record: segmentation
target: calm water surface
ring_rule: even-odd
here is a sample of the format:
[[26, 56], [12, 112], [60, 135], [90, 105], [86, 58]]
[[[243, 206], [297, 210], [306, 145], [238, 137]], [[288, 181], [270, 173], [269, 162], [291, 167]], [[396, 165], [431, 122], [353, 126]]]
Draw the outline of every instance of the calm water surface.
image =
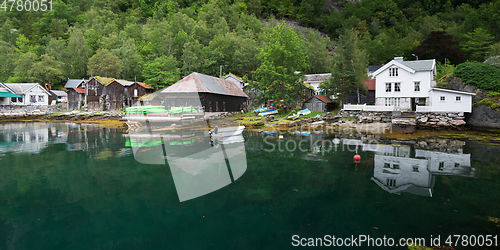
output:
[[[494, 144], [435, 139], [422, 141], [384, 141], [375, 136], [364, 135], [300, 134], [285, 133], [270, 135], [255, 131], [244, 131], [247, 166], [246, 172], [238, 179], [219, 190], [197, 198], [180, 202], [169, 164], [143, 164], [138, 162], [121, 131], [97, 126], [66, 123], [3, 123], [0, 127], [0, 249], [283, 249], [292, 248], [292, 236], [311, 237], [365, 235], [372, 237], [424, 237], [428, 246], [432, 237], [441, 236], [443, 242], [448, 235], [460, 234], [475, 235], [498, 235], [500, 228], [486, 217], [500, 218], [500, 146]], [[356, 146], [362, 158], [359, 164], [352, 162]]]

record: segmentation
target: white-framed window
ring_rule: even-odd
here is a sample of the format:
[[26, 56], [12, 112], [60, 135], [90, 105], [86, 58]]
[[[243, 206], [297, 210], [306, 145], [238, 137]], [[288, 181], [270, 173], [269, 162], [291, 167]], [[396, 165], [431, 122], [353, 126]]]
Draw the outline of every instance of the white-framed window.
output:
[[391, 98], [385, 98], [385, 106], [391, 106]]
[[461, 96], [456, 96], [456, 101], [459, 102], [461, 101]]
[[32, 103], [36, 103], [37, 102], [36, 99], [36, 95], [30, 95], [30, 102]]
[[418, 166], [412, 166], [412, 172], [419, 172], [419, 170]]
[[133, 93], [134, 91], [134, 96], [137, 97], [138, 95], [138, 91], [139, 90], [135, 89], [134, 89]]
[[415, 92], [419, 92], [420, 90], [420, 82], [414, 82], [414, 90]]
[[390, 164], [388, 163], [384, 163], [384, 168], [390, 168]]
[[23, 103], [23, 97], [18, 97], [17, 100], [17, 102], [22, 103]]
[[401, 83], [394, 83], [394, 91], [397, 92], [401, 92]]
[[17, 102], [17, 97], [11, 97], [11, 102], [13, 103]]
[[394, 103], [393, 101], [394, 106], [401, 106], [401, 98], [394, 98]]
[[393, 169], [400, 169], [400, 168], [399, 164], [394, 164], [393, 167]]
[[444, 171], [444, 162], [439, 162], [439, 171]]
[[386, 92], [391, 92], [392, 90], [392, 83], [386, 83]]
[[44, 100], [44, 96], [43, 95], [39, 95], [38, 98], [38, 102], [43, 102]]
[[390, 68], [389, 71], [389, 75], [392, 76], [398, 76], [398, 68]]
[[440, 101], [444, 102], [446, 100], [445, 96], [440, 96]]

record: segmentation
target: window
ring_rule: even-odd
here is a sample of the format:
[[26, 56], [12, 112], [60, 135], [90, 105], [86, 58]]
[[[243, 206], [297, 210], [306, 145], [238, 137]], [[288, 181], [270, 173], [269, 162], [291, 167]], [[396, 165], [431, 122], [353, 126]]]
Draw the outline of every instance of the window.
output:
[[384, 163], [384, 168], [390, 168], [390, 164], [388, 163]]
[[445, 96], [441, 96], [440, 99], [440, 101], [445, 101], [446, 100]]
[[398, 68], [390, 68], [389, 71], [389, 75], [392, 76], [398, 76]]
[[413, 166], [412, 168], [412, 172], [419, 172], [418, 166]]
[[11, 97], [11, 102], [14, 103], [18, 100], [17, 99], [16, 97]]
[[31, 103], [36, 103], [36, 96], [34, 95], [30, 95], [30, 99]]
[[395, 106], [401, 106], [401, 98], [394, 98], [394, 103], [393, 101], [394, 105]]
[[400, 169], [400, 168], [399, 164], [394, 164], [393, 167], [393, 169]]
[[459, 102], [461, 101], [461, 96], [456, 96], [456, 101]]
[[23, 97], [18, 97], [17, 100], [18, 102], [23, 103]]
[[397, 92], [401, 92], [400, 86], [401, 88], [401, 83], [395, 83], [394, 86], [394, 91]]
[[396, 186], [396, 180], [394, 179], [387, 179], [387, 186], [393, 187]]
[[391, 98], [385, 98], [385, 106], [391, 106]]
[[461, 167], [460, 166], [460, 164], [459, 163], [455, 163], [454, 167], [457, 168]]
[[44, 100], [44, 96], [43, 95], [39, 95], [38, 97], [38, 101], [41, 102], [45, 101]]
[[414, 82], [414, 90], [415, 92], [419, 92], [420, 90], [420, 82]]
[[138, 95], [138, 90], [136, 89], [135, 88], [133, 92], [135, 97], [139, 96]]
[[386, 92], [391, 92], [391, 83], [386, 83]]
[[439, 169], [440, 171], [444, 171], [444, 162], [439, 162]]

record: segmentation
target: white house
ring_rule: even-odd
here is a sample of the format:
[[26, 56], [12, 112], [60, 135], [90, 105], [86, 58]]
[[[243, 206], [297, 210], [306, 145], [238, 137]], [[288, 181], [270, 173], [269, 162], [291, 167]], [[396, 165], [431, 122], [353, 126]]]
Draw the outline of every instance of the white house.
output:
[[319, 85], [326, 80], [331, 77], [331, 73], [325, 73], [323, 74], [310, 74], [304, 75], [305, 77], [304, 83], [306, 83], [310, 85], [314, 88], [315, 94], [319, 95], [322, 94], [320, 90], [319, 89]]
[[243, 80], [231, 73], [230, 73], [223, 78], [224, 79], [230, 81], [234, 83], [242, 89], [248, 84], [243, 81]]
[[44, 88], [40, 84], [36, 83], [6, 83], [2, 85], [11, 91], [10, 92], [14, 93], [21, 97], [13, 97], [8, 100], [8, 104], [4, 105], [49, 105], [49, 97], [51, 94]]
[[17, 98], [22, 98], [22, 96], [18, 95], [16, 95], [14, 91], [6, 86], [6, 85], [0, 82], [0, 105], [10, 105], [11, 99], [14, 99], [14, 97], [17, 101]]
[[346, 105], [343, 109], [353, 110], [394, 111], [441, 112], [472, 112], [472, 97], [474, 93], [465, 92], [436, 88], [436, 83], [433, 78], [436, 74], [436, 63], [435, 59], [429, 60], [404, 61], [402, 57], [395, 57], [393, 60], [381, 67], [373, 73], [376, 82], [375, 93], [375, 107], [368, 107], [365, 105]]

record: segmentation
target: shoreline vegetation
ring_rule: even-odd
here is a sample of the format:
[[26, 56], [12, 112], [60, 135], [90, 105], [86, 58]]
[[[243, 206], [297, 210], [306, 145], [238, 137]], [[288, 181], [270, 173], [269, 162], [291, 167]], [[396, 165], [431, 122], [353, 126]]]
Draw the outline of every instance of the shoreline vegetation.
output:
[[[236, 121], [247, 129], [266, 131], [296, 131], [304, 131], [310, 133], [320, 132], [354, 134], [362, 133], [367, 134], [373, 134], [381, 137], [387, 139], [403, 141], [418, 140], [428, 138], [461, 140], [494, 143], [500, 143], [500, 135], [498, 130], [473, 127], [466, 127], [459, 130], [450, 128], [431, 129], [425, 128], [417, 128], [414, 133], [405, 133], [391, 131], [391, 122], [359, 123], [357, 117], [352, 117], [340, 118], [335, 116], [339, 110], [334, 110], [336, 111], [323, 113], [319, 112], [313, 112], [308, 115], [302, 116], [296, 120], [286, 120], [287, 113], [280, 114], [270, 117], [260, 117], [250, 112], [243, 113], [232, 115], [226, 117], [220, 116], [221, 122], [230, 121]], [[122, 119], [125, 114], [120, 111], [89, 112], [71, 111], [59, 111], [52, 114], [33, 116], [7, 118], [3, 117], [0, 122], [69, 122], [100, 125], [110, 128], [127, 130], [128, 127], [126, 121]]]

